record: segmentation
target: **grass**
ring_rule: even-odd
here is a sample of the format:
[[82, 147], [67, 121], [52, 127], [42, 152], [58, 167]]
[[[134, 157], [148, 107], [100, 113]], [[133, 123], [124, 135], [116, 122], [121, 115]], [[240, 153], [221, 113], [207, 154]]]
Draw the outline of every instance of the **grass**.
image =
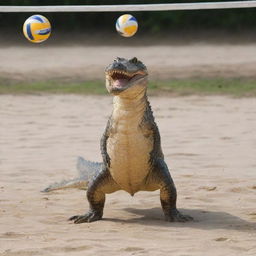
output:
[[171, 92], [180, 95], [189, 95], [193, 94], [208, 95], [227, 95], [239, 97], [256, 97], [256, 79], [228, 79], [217, 78], [213, 79], [202, 79], [180, 80], [175, 80], [167, 82], [166, 81], [162, 82], [151, 83], [149, 87], [154, 90], [159, 90], [166, 93]]
[[[149, 94], [159, 94], [192, 95], [192, 94], [207, 95], [228, 95], [238, 97], [256, 97], [256, 79], [225, 79], [218, 78], [214, 79], [199, 79], [163, 81], [149, 82]], [[21, 83], [8, 82], [0, 80], [0, 94], [66, 94], [107, 94], [103, 81], [92, 81], [71, 83], [67, 82], [49, 81]]]
[[8, 83], [0, 82], [0, 94], [41, 94], [45, 93], [50, 94], [104, 94], [105, 90], [104, 83], [99, 81], [80, 82], [74, 83], [63, 82], [53, 81], [41, 81], [41, 82], [15, 83]]

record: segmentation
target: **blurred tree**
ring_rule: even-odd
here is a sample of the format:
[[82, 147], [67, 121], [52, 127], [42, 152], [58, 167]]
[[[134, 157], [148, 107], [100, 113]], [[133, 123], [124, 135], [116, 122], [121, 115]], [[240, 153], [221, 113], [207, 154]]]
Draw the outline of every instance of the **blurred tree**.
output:
[[[247, 9], [236, 9], [214, 10], [189, 11], [149, 12], [139, 12], [133, 13], [139, 21], [141, 29], [142, 27], [144, 32], [149, 32], [160, 33], [172, 29], [182, 30], [187, 29], [191, 30], [196, 29], [226, 29], [234, 31], [245, 29], [256, 29], [256, 8], [249, 8]], [[106, 13], [47, 13], [43, 14], [50, 19], [54, 27], [61, 30], [72, 29], [72, 31], [88, 31], [96, 29], [100, 32], [102, 30], [108, 31], [113, 30], [113, 25], [117, 17], [123, 13], [118, 12], [110, 12]], [[27, 17], [31, 15], [31, 13], [2, 13], [0, 16], [1, 29], [13, 29], [21, 26]], [[43, 5], [84, 5], [124, 4], [124, 1], [110, 0], [44, 0]], [[42, 5], [41, 0], [1, 0], [0, 6], [3, 5]], [[126, 0], [125, 4], [167, 3], [180, 2], [178, 1], [140, 0]], [[197, 1], [187, 0], [182, 2], [195, 2]], [[202, 0], [199, 2], [207, 2], [210, 0]]]

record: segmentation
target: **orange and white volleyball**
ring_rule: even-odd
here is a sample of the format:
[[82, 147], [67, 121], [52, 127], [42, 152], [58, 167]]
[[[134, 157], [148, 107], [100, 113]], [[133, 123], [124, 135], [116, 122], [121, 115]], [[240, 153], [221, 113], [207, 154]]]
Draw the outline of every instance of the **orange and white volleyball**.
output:
[[51, 25], [48, 19], [45, 17], [41, 15], [33, 15], [26, 20], [23, 26], [23, 32], [25, 37], [31, 42], [36, 43], [40, 43], [48, 39], [51, 33]]
[[117, 19], [116, 24], [116, 29], [121, 36], [128, 37], [132, 37], [137, 32], [138, 28], [138, 23], [135, 17], [129, 14], [124, 14]]

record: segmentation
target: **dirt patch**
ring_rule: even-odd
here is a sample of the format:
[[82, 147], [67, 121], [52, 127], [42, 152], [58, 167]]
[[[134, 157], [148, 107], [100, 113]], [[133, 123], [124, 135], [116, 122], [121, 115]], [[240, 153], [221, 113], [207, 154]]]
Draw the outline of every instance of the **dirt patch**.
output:
[[198, 43], [187, 45], [169, 45], [147, 46], [92, 46], [59, 46], [29, 45], [28, 47], [22, 46], [1, 46], [0, 51], [0, 57], [1, 61], [0, 70], [0, 78], [5, 80], [20, 81], [59, 80], [69, 81], [104, 80], [104, 70], [107, 64], [111, 62], [115, 57], [120, 56], [130, 58], [135, 56], [142, 60], [147, 66], [149, 71], [151, 80], [165, 80], [175, 78], [209, 78], [213, 77], [236, 78], [255, 78], [256, 54], [256, 44], [233, 45], [229, 44], [212, 45], [203, 43]]

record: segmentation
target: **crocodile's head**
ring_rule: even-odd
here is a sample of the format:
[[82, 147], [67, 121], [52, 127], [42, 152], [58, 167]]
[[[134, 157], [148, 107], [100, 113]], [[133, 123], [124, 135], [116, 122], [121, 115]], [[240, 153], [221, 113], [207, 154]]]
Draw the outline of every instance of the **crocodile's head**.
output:
[[111, 64], [105, 69], [106, 81], [106, 87], [109, 93], [116, 95], [124, 95], [122, 96], [134, 95], [146, 89], [147, 85], [147, 79], [148, 75], [146, 66], [140, 61], [135, 57], [129, 60], [122, 58], [117, 57], [112, 64]]

